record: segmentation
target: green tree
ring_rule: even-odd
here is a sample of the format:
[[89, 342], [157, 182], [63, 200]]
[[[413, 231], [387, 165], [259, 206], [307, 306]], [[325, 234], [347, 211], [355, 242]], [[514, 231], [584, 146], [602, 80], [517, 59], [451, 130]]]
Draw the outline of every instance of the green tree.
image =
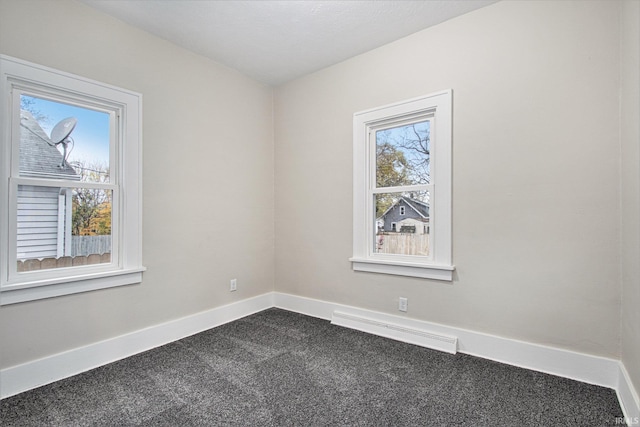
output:
[[97, 212], [93, 219], [90, 222], [90, 231], [91, 235], [111, 235], [111, 200], [105, 202], [98, 207]]
[[[411, 185], [430, 184], [430, 125], [429, 121], [425, 121], [382, 130], [376, 132], [376, 183], [378, 188]], [[384, 193], [376, 195], [376, 217], [378, 218], [399, 199], [399, 194]], [[410, 192], [409, 196], [425, 201], [429, 199], [428, 193], [422, 189]]]
[[387, 187], [405, 185], [409, 183], [408, 168], [408, 163], [403, 152], [387, 141], [376, 144], [376, 183], [377, 187]]
[[[380, 188], [406, 185], [411, 183], [409, 177], [409, 164], [406, 159], [404, 153], [386, 140], [386, 136], [383, 134], [377, 138], [376, 151], [376, 186]], [[382, 194], [376, 194], [376, 218], [380, 217], [398, 198], [388, 193]]]
[[[111, 216], [112, 196], [111, 192], [103, 189], [85, 188], [77, 188], [73, 190], [72, 203], [73, 208], [72, 215], [72, 235], [111, 235]], [[92, 164], [84, 162], [75, 162], [71, 165], [81, 177], [81, 181], [86, 182], [100, 182], [104, 183], [109, 181], [109, 168], [99, 164]]]

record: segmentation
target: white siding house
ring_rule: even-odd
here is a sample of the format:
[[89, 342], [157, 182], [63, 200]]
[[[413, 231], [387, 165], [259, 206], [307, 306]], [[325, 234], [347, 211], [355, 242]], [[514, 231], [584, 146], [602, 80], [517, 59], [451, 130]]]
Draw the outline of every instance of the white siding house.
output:
[[[71, 237], [72, 195], [70, 189], [57, 187], [33, 186], [20, 185], [18, 189], [17, 234], [17, 256], [19, 260], [43, 258], [57, 258], [71, 254]], [[20, 145], [20, 176], [72, 180], [80, 179], [72, 167], [63, 163], [63, 156], [55, 147], [31, 113], [21, 110]]]

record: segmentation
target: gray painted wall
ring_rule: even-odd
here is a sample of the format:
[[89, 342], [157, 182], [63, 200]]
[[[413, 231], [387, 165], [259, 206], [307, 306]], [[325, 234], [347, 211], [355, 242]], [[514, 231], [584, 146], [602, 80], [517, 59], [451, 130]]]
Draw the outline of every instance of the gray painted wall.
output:
[[621, 76], [621, 137], [622, 159], [621, 163], [622, 201], [621, 229], [622, 249], [622, 278], [621, 345], [621, 358], [637, 391], [640, 392], [640, 229], [640, 128], [639, 122], [640, 115], [640, 1], [629, 0], [622, 3], [621, 20], [622, 35], [621, 52], [622, 63]]
[[[611, 357], [620, 357], [620, 210], [619, 179], [620, 145], [619, 85], [620, 3], [613, 1], [566, 2], [544, 1], [505, 1], [490, 5], [276, 88], [276, 284], [279, 291], [590, 354]], [[453, 283], [352, 271], [349, 259], [352, 254], [352, 113], [451, 88], [453, 92], [453, 257], [456, 270]], [[309, 220], [317, 216], [318, 207], [324, 207], [321, 227], [308, 227]], [[408, 297], [410, 309], [405, 315], [397, 310], [399, 296]]]
[[[273, 261], [274, 246], [272, 89], [229, 69], [134, 28], [76, 1], [1, 1], [0, 5], [0, 53], [16, 57], [138, 92], [143, 94], [143, 236], [144, 240], [143, 263], [147, 267], [142, 284], [0, 307], [0, 368], [12, 366], [114, 337], [274, 290]], [[238, 290], [230, 294], [228, 281], [233, 278], [238, 279]]]

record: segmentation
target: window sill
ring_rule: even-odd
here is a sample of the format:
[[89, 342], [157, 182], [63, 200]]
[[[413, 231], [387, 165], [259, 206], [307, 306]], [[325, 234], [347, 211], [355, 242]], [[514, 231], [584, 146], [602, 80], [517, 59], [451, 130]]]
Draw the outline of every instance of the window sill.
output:
[[3, 286], [0, 290], [0, 305], [6, 305], [49, 298], [66, 295], [102, 289], [133, 284], [142, 282], [142, 274], [147, 268], [141, 267], [130, 269], [106, 272], [76, 276], [65, 279], [57, 279], [56, 282], [46, 284], [40, 281], [36, 282], [24, 282], [19, 284], [7, 285]]
[[433, 279], [445, 281], [453, 281], [453, 272], [456, 266], [450, 265], [446, 265], [424, 264], [386, 261], [354, 257], [350, 259], [354, 271], [360, 271], [403, 276]]

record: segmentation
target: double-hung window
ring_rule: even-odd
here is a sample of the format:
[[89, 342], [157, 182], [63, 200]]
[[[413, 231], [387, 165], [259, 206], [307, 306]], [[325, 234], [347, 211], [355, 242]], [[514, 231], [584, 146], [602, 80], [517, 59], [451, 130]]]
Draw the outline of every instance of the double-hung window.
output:
[[448, 90], [354, 114], [354, 233], [352, 265], [354, 270], [452, 281], [453, 272], [451, 235], [452, 93]]
[[0, 56], [0, 285], [0, 301], [3, 305], [140, 282], [142, 278], [141, 247], [141, 95], [112, 86], [6, 56]]

